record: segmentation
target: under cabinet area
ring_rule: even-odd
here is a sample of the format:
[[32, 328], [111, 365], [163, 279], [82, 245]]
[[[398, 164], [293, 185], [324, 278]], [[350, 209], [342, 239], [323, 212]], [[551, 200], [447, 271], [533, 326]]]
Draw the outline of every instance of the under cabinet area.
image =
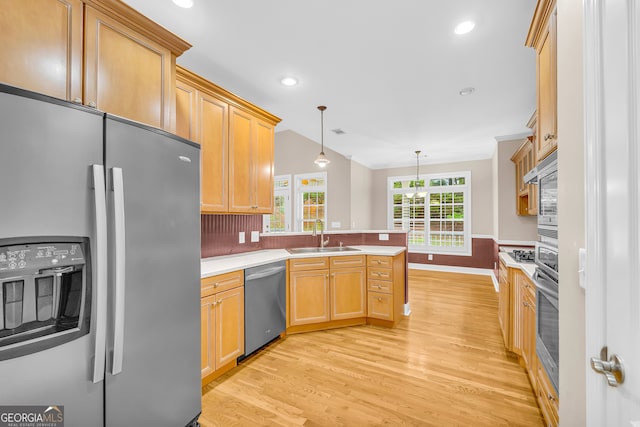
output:
[[201, 370], [202, 386], [236, 366], [237, 358], [244, 354], [244, 272], [242, 270], [201, 279]]
[[201, 144], [201, 213], [235, 213], [268, 214], [273, 210], [274, 137], [275, 127], [280, 119], [190, 71], [178, 65], [176, 76], [176, 134]]
[[175, 59], [191, 46], [186, 42], [118, 0], [6, 0], [0, 13], [0, 27], [9, 42], [0, 45], [0, 81], [5, 83], [73, 102], [79, 103], [172, 132], [175, 127], [174, 113], [175, 109], [174, 93]]

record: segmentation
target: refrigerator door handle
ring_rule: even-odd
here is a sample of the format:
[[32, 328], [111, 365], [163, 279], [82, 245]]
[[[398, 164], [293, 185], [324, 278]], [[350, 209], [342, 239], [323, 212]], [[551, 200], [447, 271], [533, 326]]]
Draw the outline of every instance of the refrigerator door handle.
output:
[[111, 370], [111, 374], [115, 375], [122, 372], [122, 368], [124, 347], [125, 288], [126, 257], [125, 248], [125, 221], [124, 198], [124, 184], [122, 168], [116, 168], [112, 168], [114, 235], [115, 285], [114, 308], [113, 347]]
[[95, 260], [96, 282], [94, 287], [96, 295], [95, 328], [94, 357], [94, 363], [92, 379], [93, 383], [103, 382], [105, 373], [107, 312], [107, 265], [108, 261], [107, 248], [107, 227], [106, 204], [106, 194], [104, 169], [104, 165], [92, 165], [92, 181], [94, 193], [95, 227]]

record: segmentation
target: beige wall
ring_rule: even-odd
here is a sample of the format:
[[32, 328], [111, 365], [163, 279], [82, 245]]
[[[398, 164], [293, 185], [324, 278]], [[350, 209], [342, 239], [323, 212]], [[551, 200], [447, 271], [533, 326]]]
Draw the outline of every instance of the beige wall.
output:
[[372, 171], [356, 162], [351, 161], [351, 221], [350, 228], [362, 230], [372, 229], [372, 202], [371, 198], [372, 190]]
[[497, 145], [495, 152], [492, 158], [492, 186], [493, 208], [493, 229], [492, 234], [496, 240], [498, 239], [499, 229], [499, 200], [498, 196], [499, 192], [499, 180], [498, 151]]
[[523, 139], [498, 142], [496, 151], [497, 175], [495, 178], [498, 183], [498, 202], [497, 213], [494, 219], [498, 224], [494, 227], [497, 238], [499, 242], [507, 244], [513, 242], [527, 242], [534, 243], [537, 239], [537, 216], [519, 216], [516, 212], [516, 203], [515, 164], [511, 161], [511, 157], [525, 140]]
[[[471, 171], [471, 204], [472, 218], [471, 233], [475, 234], [493, 236], [493, 206], [493, 184], [492, 159], [483, 160], [420, 166], [420, 175], [426, 174], [465, 171]], [[410, 176], [416, 174], [416, 167], [381, 169], [373, 171], [372, 194], [372, 204], [374, 208], [372, 214], [372, 228], [377, 229], [387, 228], [387, 177], [392, 176]]]
[[[275, 175], [291, 174], [292, 178], [296, 174], [321, 172], [326, 170], [328, 183], [327, 212], [327, 229], [349, 229], [351, 220], [351, 160], [347, 160], [344, 156], [325, 147], [324, 151], [331, 162], [325, 169], [321, 168], [314, 164], [315, 158], [320, 151], [320, 145], [312, 140], [291, 131], [283, 131], [275, 133], [274, 165]], [[332, 222], [339, 222], [341, 227], [332, 227]]]
[[586, 373], [587, 355], [585, 351], [585, 304], [584, 291], [578, 286], [578, 249], [585, 246], [584, 154], [583, 83], [583, 19], [582, 2], [571, 0], [557, 0], [558, 44], [558, 150], [559, 190], [558, 194], [560, 279], [559, 295], [560, 351], [559, 397], [560, 401], [560, 419], [563, 427], [586, 426]]

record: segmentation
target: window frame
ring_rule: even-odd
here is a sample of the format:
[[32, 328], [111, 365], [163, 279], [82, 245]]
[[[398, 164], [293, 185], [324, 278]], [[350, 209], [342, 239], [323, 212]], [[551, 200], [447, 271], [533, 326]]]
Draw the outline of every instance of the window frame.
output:
[[[457, 172], [448, 172], [419, 175], [420, 181], [424, 181], [425, 186], [424, 209], [424, 244], [408, 244], [409, 253], [418, 253], [467, 256], [472, 256], [472, 239], [471, 228], [472, 224], [471, 211], [471, 171], [461, 171]], [[458, 248], [451, 246], [434, 246], [430, 244], [431, 239], [429, 211], [429, 203], [430, 195], [436, 193], [448, 193], [463, 192], [463, 233], [464, 245]], [[393, 195], [398, 194], [406, 194], [411, 187], [393, 188], [395, 181], [416, 182], [416, 175], [407, 175], [405, 176], [387, 176], [387, 225], [390, 230], [395, 230], [394, 219], [394, 204]], [[465, 184], [461, 185], [431, 186], [431, 180], [446, 179], [460, 177], [465, 178]]]
[[303, 222], [303, 201], [302, 199], [305, 187], [301, 187], [299, 183], [303, 179], [316, 179], [320, 178], [324, 181], [324, 185], [317, 188], [320, 189], [324, 192], [324, 214], [322, 219], [325, 230], [327, 226], [328, 210], [328, 175], [326, 171], [322, 172], [316, 172], [300, 174], [296, 174], [293, 179], [294, 185], [294, 200], [295, 200], [293, 209], [294, 215], [294, 228], [296, 232], [305, 232], [302, 226]]
[[[263, 215], [263, 233], [283, 233], [290, 232], [292, 228], [292, 208], [291, 203], [292, 181], [292, 177], [290, 174], [274, 176], [274, 211], [275, 209], [275, 201], [277, 196], [281, 195], [285, 196], [284, 210], [285, 222], [285, 231], [272, 231], [270, 227], [271, 225], [271, 218], [272, 214], [267, 214]], [[288, 183], [287, 187], [276, 187], [277, 182], [286, 180]]]

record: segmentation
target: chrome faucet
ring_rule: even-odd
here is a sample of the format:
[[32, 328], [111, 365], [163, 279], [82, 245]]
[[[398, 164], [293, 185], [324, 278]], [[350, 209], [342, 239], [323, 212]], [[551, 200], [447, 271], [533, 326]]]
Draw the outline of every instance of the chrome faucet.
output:
[[320, 247], [323, 248], [329, 243], [329, 237], [325, 242], [324, 237], [324, 225], [321, 219], [316, 219], [314, 223], [313, 222], [313, 227], [312, 236], [317, 236], [317, 224], [319, 223], [321, 227]]

